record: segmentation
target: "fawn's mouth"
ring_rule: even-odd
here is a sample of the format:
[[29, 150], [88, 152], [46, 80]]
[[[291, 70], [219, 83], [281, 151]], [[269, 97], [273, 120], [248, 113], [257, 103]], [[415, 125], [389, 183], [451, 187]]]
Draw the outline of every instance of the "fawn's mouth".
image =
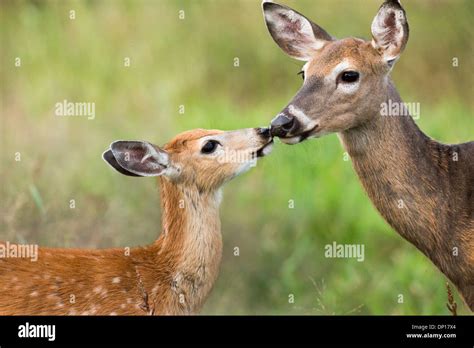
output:
[[255, 152], [257, 157], [262, 157], [266, 156], [270, 154], [273, 148], [273, 140], [272, 140], [269, 142], [261, 148]]

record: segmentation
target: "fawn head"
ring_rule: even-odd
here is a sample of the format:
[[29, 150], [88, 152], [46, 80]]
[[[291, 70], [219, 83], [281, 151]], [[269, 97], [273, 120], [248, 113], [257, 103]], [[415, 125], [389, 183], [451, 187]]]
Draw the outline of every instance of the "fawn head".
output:
[[227, 181], [255, 166], [257, 158], [270, 154], [272, 146], [272, 139], [268, 128], [250, 128], [240, 130], [228, 131], [196, 129], [179, 134], [162, 148], [145, 141], [115, 141], [103, 155], [104, 160], [121, 174], [140, 177], [151, 176], [164, 176], [173, 182], [196, 187], [201, 191], [211, 191], [216, 190]]
[[380, 111], [380, 106], [386, 99], [385, 91], [389, 83], [388, 75], [407, 43], [409, 30], [405, 12], [398, 0], [385, 0], [371, 24], [372, 40], [368, 41], [356, 38], [335, 39], [313, 22], [293, 9], [270, 2], [263, 2], [264, 18], [270, 34], [282, 50], [292, 57], [305, 62], [301, 72], [304, 81], [301, 88], [287, 106], [271, 121], [271, 134], [280, 137], [284, 143], [295, 144], [308, 138], [321, 136], [328, 133], [345, 131], [363, 124]]

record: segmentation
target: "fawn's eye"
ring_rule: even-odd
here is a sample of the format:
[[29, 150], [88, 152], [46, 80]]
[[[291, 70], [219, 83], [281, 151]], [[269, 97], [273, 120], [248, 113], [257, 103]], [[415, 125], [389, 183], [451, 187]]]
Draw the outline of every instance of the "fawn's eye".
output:
[[217, 141], [213, 140], [208, 140], [203, 146], [201, 150], [201, 153], [206, 154], [210, 154], [214, 152], [217, 148], [218, 144], [219, 145], [221, 144]]
[[340, 77], [342, 82], [351, 83], [356, 82], [359, 78], [359, 73], [355, 71], [346, 71], [342, 73]]
[[301, 76], [304, 81], [305, 77], [305, 74], [303, 70], [299, 72], [298, 71], [297, 75], [301, 75]]

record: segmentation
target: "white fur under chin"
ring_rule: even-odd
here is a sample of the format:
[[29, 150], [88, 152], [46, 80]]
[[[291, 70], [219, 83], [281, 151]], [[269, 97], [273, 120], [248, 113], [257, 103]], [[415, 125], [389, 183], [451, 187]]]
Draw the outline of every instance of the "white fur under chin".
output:
[[223, 193], [222, 188], [219, 188], [215, 193], [215, 201], [218, 207], [221, 203], [223, 199]]
[[301, 142], [301, 136], [294, 136], [296, 137], [286, 138], [280, 138], [281, 141], [286, 144], [293, 145], [298, 143]]
[[243, 163], [242, 164], [236, 172], [234, 176], [235, 177], [240, 175], [246, 172], [251, 169], [251, 168], [256, 165], [253, 164], [256, 162], [252, 161], [247, 161]]
[[267, 145], [263, 148], [262, 153], [265, 156], [269, 155], [272, 152], [273, 148], [273, 143], [271, 143]]

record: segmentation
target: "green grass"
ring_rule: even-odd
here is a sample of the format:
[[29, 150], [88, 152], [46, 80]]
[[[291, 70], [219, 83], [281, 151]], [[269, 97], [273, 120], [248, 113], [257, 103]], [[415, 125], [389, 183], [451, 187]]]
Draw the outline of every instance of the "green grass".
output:
[[[155, 180], [128, 178], [114, 174], [103, 162], [100, 155], [114, 139], [142, 139], [162, 144], [179, 132], [194, 128], [233, 129], [266, 125], [300, 87], [299, 63], [285, 56], [272, 41], [264, 26], [259, 1], [96, 1], [2, 2], [0, 11], [1, 47], [1, 173], [2, 177], [0, 239], [34, 242], [55, 247], [104, 247], [137, 245], [151, 242], [160, 232], [159, 200]], [[224, 239], [224, 254], [220, 277], [202, 313], [208, 314], [447, 314], [445, 278], [426, 258], [394, 232], [378, 214], [366, 196], [335, 135], [290, 147], [278, 143], [272, 155], [261, 161], [256, 169], [226, 185], [221, 213]], [[404, 100], [421, 102], [421, 118], [417, 122], [426, 133], [446, 143], [470, 141], [474, 132], [472, 91], [473, 13], [472, 0], [434, 1], [405, 2], [412, 33], [405, 53], [394, 69], [393, 77]], [[370, 23], [381, 1], [364, 1], [364, 6], [353, 0], [287, 1], [338, 37], [369, 36]], [[54, 115], [54, 104], [63, 100], [96, 102], [96, 119], [88, 121], [82, 118], [59, 118]], [[365, 262], [324, 258], [324, 245], [334, 242], [365, 244]], [[124, 57], [131, 57], [131, 67], [123, 67]], [[454, 69], [451, 58], [459, 57], [460, 66]], [[68, 19], [70, 9], [76, 10], [76, 20]], [[14, 67], [15, 57], [21, 57], [22, 67]], [[177, 17], [180, 9], [185, 9], [185, 21]], [[468, 313], [457, 296], [460, 313]], [[295, 200], [295, 209], [288, 209], [288, 200]], [[76, 209], [69, 209], [70, 199], [76, 200]], [[184, 115], [178, 113], [179, 104], [186, 106]], [[21, 162], [15, 162], [15, 152], [21, 152]], [[239, 58], [240, 67], [233, 66], [235, 56]], [[237, 245], [241, 255], [232, 254]], [[294, 303], [289, 303], [289, 294], [294, 295]], [[398, 303], [400, 293], [405, 302]]]

